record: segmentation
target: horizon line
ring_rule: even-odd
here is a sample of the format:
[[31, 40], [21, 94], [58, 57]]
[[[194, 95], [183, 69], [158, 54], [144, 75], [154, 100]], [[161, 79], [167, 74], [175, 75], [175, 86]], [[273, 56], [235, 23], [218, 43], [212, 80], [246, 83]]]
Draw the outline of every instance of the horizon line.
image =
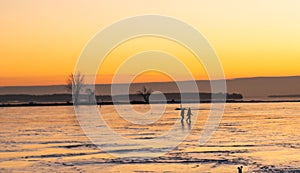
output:
[[[224, 79], [227, 81], [228, 80], [247, 79], [262, 78], [285, 78], [300, 77], [300, 75], [292, 76], [262, 76], [248, 77], [244, 77], [228, 78]], [[49, 85], [0, 85], [0, 87], [38, 87], [55, 86], [62, 86], [66, 84], [51, 84]], [[164, 81], [146, 82], [132, 82], [135, 84], [139, 84], [156, 83], [163, 83], [180, 82], [188, 82], [193, 80], [182, 80], [180, 81]], [[221, 79], [216, 79], [212, 80], [204, 79], [194, 80], [196, 81], [214, 81], [223, 80]], [[111, 85], [111, 83], [95, 83], [95, 85]], [[114, 83], [117, 84], [129, 84], [127, 83]]]

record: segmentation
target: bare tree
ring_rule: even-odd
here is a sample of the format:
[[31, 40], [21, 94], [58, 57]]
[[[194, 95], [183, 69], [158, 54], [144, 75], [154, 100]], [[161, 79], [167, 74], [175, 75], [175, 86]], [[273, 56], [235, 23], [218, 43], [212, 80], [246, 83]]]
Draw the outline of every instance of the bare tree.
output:
[[149, 88], [149, 89], [144, 86], [143, 86], [142, 90], [140, 90], [139, 89], [138, 94], [141, 95], [146, 103], [149, 103], [149, 98], [152, 92], [153, 92], [151, 88]]
[[78, 103], [78, 99], [79, 97], [80, 91], [82, 88], [84, 84], [84, 75], [83, 75], [79, 72], [75, 74], [73, 74], [73, 73], [69, 75], [67, 79], [67, 83], [66, 88], [71, 91], [72, 91], [73, 99], [74, 100], [73, 104], [77, 104]]

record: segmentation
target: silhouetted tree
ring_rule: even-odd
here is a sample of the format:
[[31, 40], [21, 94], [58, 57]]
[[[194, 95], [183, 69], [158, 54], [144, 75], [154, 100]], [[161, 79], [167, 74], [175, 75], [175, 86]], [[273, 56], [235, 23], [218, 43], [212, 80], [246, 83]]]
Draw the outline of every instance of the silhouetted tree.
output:
[[151, 88], [149, 88], [149, 89], [144, 86], [143, 86], [142, 90], [139, 90], [138, 93], [139, 94], [141, 95], [146, 103], [149, 103], [149, 98], [152, 92], [153, 92]]
[[69, 75], [67, 79], [67, 83], [66, 88], [71, 91], [72, 91], [73, 99], [74, 100], [73, 104], [77, 104], [78, 103], [78, 99], [80, 92], [80, 91], [82, 88], [84, 84], [84, 75], [83, 75], [79, 72], [75, 74], [73, 74], [73, 73]]

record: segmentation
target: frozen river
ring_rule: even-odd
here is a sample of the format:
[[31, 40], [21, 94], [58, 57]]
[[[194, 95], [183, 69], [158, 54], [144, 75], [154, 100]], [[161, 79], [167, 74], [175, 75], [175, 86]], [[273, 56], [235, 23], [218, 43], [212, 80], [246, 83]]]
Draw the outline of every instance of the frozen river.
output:
[[[109, 152], [114, 155], [105, 152], [86, 137], [78, 122], [72, 106], [66, 107], [20, 107], [0, 108], [0, 172], [133, 172], [226, 172], [230, 173], [237, 172], [237, 166], [244, 166], [243, 172], [300, 172], [300, 103], [235, 103], [226, 105], [225, 111], [218, 129], [204, 146], [199, 144], [199, 137], [209, 113], [210, 104], [201, 104], [198, 118], [192, 128], [186, 122], [175, 128], [177, 134], [187, 134], [186, 138], [174, 149], [160, 156], [147, 158], [125, 157], [134, 150], [141, 153], [143, 148], [131, 147], [115, 141], [102, 141], [102, 145], [108, 145], [113, 146]], [[174, 109], [179, 105], [166, 105], [166, 109], [162, 117], [154, 123], [143, 125], [132, 124], [120, 117], [113, 106], [103, 106], [99, 110], [108, 126], [126, 139], [141, 140], [149, 140], [154, 139], [170, 129], [176, 121], [180, 120], [180, 112]], [[149, 105], [132, 105], [136, 111], [145, 112], [149, 110]], [[129, 109], [129, 105], [122, 105], [123, 112]], [[153, 152], [161, 151], [158, 146]], [[152, 148], [146, 148], [151, 152]], [[122, 156], [118, 158], [113, 155]]]

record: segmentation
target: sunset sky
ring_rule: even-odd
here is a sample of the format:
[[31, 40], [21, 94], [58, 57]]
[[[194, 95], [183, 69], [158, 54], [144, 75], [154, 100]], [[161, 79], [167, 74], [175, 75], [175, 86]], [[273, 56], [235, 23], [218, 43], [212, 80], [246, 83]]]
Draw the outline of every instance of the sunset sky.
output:
[[[130, 0], [123, 1], [119, 0], [101, 1], [96, 0], [84, 1], [30, 0], [23, 1], [17, 0], [0, 0], [0, 21], [1, 25], [0, 40], [0, 86], [29, 85], [48, 85], [65, 84], [67, 74], [73, 72], [78, 58], [85, 45], [95, 34], [111, 24], [128, 17], [147, 14], [154, 14], [172, 17], [187, 23], [194, 27], [205, 36], [218, 55], [223, 66], [226, 78], [252, 77], [259, 76], [291, 76], [300, 75], [300, 0], [251, 0], [246, 1], [236, 0], [225, 1], [221, 0], [204, 1], [196, 0], [166, 0], [162, 1]], [[97, 83], [109, 83], [117, 67], [121, 64], [123, 59], [139, 51], [152, 50], [160, 50], [172, 52], [188, 66], [196, 79], [206, 79], [204, 68], [198, 68], [201, 64], [184, 58], [194, 56], [189, 52], [172, 41], [156, 38], [147, 37], [129, 41], [122, 44], [110, 53], [111, 58], [107, 58], [99, 72], [102, 76]], [[153, 72], [148, 72], [136, 82], [151, 81], [160, 81], [169, 80], [169, 78]], [[121, 75], [131, 75], [130, 71]], [[181, 76], [180, 71], [173, 75]], [[178, 78], [185, 80], [184, 76]]]

